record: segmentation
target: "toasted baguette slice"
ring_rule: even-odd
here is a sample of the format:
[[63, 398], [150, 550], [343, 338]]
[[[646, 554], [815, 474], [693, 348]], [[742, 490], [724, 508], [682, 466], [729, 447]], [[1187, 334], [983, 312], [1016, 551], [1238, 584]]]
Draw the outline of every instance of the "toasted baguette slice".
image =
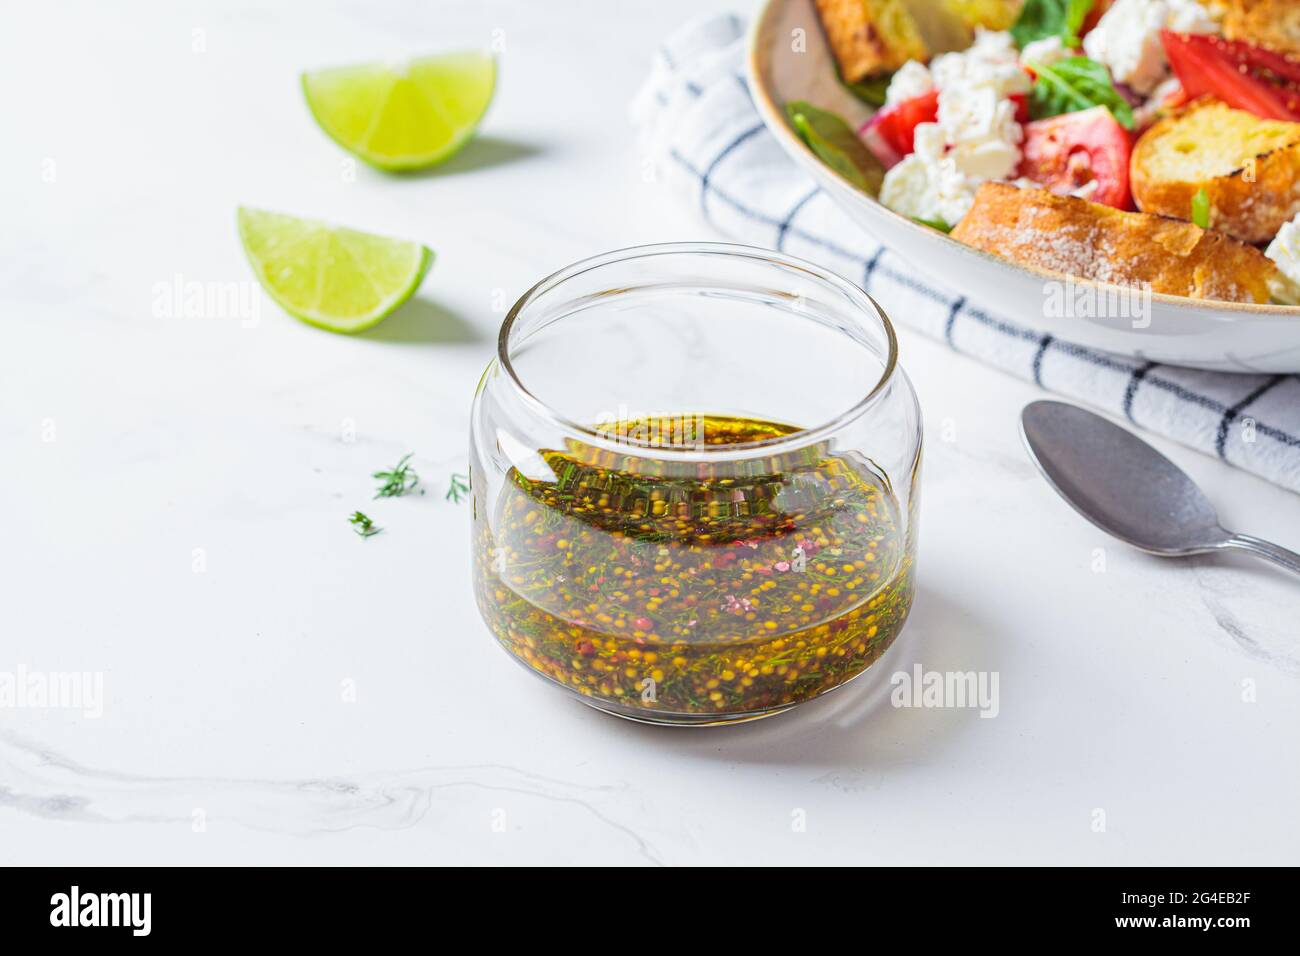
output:
[[839, 65], [842, 78], [847, 82], [854, 83], [872, 75], [895, 70], [911, 59], [926, 60], [931, 53], [905, 0], [816, 0], [816, 7], [833, 54]]
[[1150, 286], [1152, 291], [1195, 298], [1239, 302], [1269, 302], [1269, 282], [1276, 277], [1276, 265], [1259, 250], [1216, 231], [1204, 230], [1190, 223], [1139, 212], [1127, 212], [1073, 197], [1056, 195], [1039, 188], [1020, 188], [1006, 183], [985, 183], [979, 189], [973, 207], [952, 232], [953, 237], [971, 246], [1052, 273], [1129, 286]]
[[1210, 198], [1209, 226], [1252, 244], [1267, 241], [1300, 210], [1300, 124], [1260, 118], [1206, 97], [1155, 124], [1139, 138], [1130, 160], [1130, 185], [1139, 210], [1189, 220], [1193, 197], [1203, 188]]
[[1241, 40], [1267, 47], [1275, 51], [1300, 56], [1300, 5], [1293, 0], [1218, 0], [1212, 5], [1221, 13], [1224, 36], [1232, 40]]
[[817, 11], [843, 79], [849, 83], [896, 70], [909, 60], [926, 61], [935, 54], [965, 48], [973, 41], [975, 27], [1006, 30], [1016, 18], [1024, 0], [816, 0]]

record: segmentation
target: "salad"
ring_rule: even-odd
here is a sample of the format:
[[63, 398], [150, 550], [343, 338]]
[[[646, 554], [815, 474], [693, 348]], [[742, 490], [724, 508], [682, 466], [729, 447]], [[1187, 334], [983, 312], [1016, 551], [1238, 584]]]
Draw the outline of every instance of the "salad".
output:
[[[879, 108], [856, 132], [841, 119], [804, 102], [785, 104], [794, 128], [817, 155], [892, 210], [947, 233], [969, 213], [981, 185], [992, 182], [1039, 189], [1109, 207], [1181, 219], [1260, 247], [1292, 285], [1281, 301], [1295, 301], [1300, 282], [1300, 158], [1288, 164], [1287, 177], [1250, 196], [1227, 181], [1256, 156], [1238, 157], [1244, 138], [1262, 143], [1260, 161], [1284, 148], [1300, 150], [1300, 3], [1280, 0], [1026, 0], [1006, 29], [973, 28], [973, 41], [965, 49], [905, 60], [893, 70], [848, 84], [855, 94]], [[1244, 118], [1245, 133], [1218, 145], [1212, 132], [1163, 125], [1209, 100]], [[1142, 149], [1143, 137], [1155, 134], [1170, 157], [1152, 148]], [[1290, 4], [1290, 20], [1262, 12]], [[1250, 218], [1236, 207], [1262, 203]], [[1175, 141], [1180, 132], [1191, 145]]]

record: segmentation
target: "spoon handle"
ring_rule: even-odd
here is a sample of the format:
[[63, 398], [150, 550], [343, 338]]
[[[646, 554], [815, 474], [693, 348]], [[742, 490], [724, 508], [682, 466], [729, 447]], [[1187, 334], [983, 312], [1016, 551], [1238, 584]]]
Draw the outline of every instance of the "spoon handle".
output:
[[1241, 534], [1233, 534], [1224, 543], [1225, 547], [1242, 550], [1264, 558], [1292, 572], [1300, 574], [1300, 554], [1277, 545], [1249, 535]]

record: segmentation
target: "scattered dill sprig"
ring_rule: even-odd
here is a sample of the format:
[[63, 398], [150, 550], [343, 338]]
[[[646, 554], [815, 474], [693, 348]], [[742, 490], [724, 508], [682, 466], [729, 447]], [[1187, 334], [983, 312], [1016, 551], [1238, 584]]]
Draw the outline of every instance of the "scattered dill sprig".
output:
[[457, 473], [453, 473], [450, 478], [449, 482], [449, 486], [444, 499], [455, 503], [459, 503], [464, 495], [468, 493], [470, 489], [468, 482], [468, 476]]
[[353, 527], [356, 534], [363, 538], [368, 538], [381, 532], [381, 528], [374, 525], [373, 521], [366, 515], [359, 511], [355, 511], [348, 520]]
[[419, 476], [408, 463], [413, 454], [407, 453], [391, 471], [376, 471], [371, 477], [384, 481], [374, 498], [394, 497], [404, 495], [418, 484]]

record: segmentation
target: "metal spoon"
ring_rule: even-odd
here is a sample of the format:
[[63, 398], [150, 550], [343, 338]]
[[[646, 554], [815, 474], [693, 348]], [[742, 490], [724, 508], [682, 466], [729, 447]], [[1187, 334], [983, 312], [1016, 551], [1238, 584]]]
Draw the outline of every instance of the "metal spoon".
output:
[[1022, 412], [1022, 433], [1031, 456], [1049, 483], [1076, 510], [1096, 526], [1140, 550], [1163, 556], [1183, 556], [1233, 549], [1250, 552], [1300, 575], [1300, 554], [1248, 535], [1230, 533], [1220, 526], [1214, 507], [1190, 477], [1142, 439], [1095, 413], [1062, 402], [1043, 400], [1030, 403]]

